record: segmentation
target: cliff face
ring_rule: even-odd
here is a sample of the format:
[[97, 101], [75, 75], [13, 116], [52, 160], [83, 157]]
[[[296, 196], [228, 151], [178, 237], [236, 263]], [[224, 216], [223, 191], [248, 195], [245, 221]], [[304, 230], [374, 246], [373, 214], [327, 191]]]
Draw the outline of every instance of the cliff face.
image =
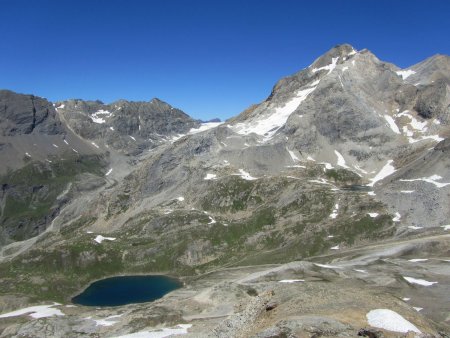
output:
[[63, 133], [63, 129], [60, 121], [52, 104], [45, 99], [31, 95], [18, 94], [7, 90], [0, 90], [0, 133], [4, 136], [16, 136], [26, 134], [41, 134], [54, 135]]

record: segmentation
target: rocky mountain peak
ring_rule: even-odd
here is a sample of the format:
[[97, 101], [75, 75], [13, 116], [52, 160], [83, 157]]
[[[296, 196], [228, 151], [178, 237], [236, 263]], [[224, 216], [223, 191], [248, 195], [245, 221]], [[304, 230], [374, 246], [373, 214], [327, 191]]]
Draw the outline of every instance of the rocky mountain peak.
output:
[[321, 70], [326, 70], [330, 71], [338, 64], [340, 64], [349, 58], [357, 53], [357, 52], [351, 45], [347, 44], [342, 44], [334, 47], [318, 58], [311, 64], [309, 68], [314, 72]]

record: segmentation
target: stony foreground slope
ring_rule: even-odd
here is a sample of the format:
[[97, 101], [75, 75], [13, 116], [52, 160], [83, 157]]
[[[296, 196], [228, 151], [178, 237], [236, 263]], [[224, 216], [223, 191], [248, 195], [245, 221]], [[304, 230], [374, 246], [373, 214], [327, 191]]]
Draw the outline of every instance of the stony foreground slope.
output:
[[[94, 279], [124, 273], [167, 273], [184, 278], [186, 287], [152, 304], [100, 310], [54, 306], [66, 315], [55, 318], [34, 320], [12, 317], [0, 323], [4, 336], [35, 334], [43, 325], [53, 334], [81, 336], [98, 333], [107, 336], [163, 327], [187, 331], [189, 336], [255, 337], [352, 336], [369, 324], [366, 316], [371, 310], [392, 309], [407, 319], [422, 333], [437, 336], [448, 329], [449, 255], [448, 233], [450, 174], [448, 159], [448, 143], [450, 104], [450, 57], [436, 56], [403, 70], [381, 61], [367, 50], [357, 51], [347, 44], [332, 49], [303, 70], [278, 82], [267, 99], [225, 123], [202, 125], [157, 99], [147, 103], [116, 102], [110, 105], [74, 100], [59, 102], [49, 109], [61, 124], [62, 142], [70, 135], [86, 150], [75, 155], [70, 177], [64, 180], [54, 198], [38, 191], [55, 191], [53, 180], [30, 183], [15, 177], [30, 177], [26, 170], [34, 170], [48, 177], [60, 177], [48, 152], [25, 161], [3, 178], [8, 188], [2, 198], [4, 207], [16, 195], [32, 196], [20, 203], [33, 206], [36, 195], [43, 211], [63, 200], [37, 231], [24, 230], [2, 208], [2, 229], [8, 229], [0, 259], [1, 307], [4, 313], [29, 303], [48, 301], [68, 302], [71, 296]], [[83, 318], [103, 318], [120, 315], [109, 328]], [[98, 234], [115, 239], [98, 243], [93, 240]], [[92, 156], [96, 158], [94, 168], [83, 163]], [[417, 279], [432, 283], [428, 286], [416, 283]], [[57, 159], [70, 163], [62, 152]], [[385, 331], [386, 336], [402, 336]], [[50, 137], [45, 130], [41, 139]], [[274, 302], [273, 310], [265, 307]]]

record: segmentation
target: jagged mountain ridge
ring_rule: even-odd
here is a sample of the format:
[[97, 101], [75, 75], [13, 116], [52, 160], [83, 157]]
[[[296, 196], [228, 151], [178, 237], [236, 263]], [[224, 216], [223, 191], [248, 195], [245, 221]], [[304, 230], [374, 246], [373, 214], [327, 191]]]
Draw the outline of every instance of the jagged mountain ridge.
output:
[[120, 100], [107, 105], [99, 101], [68, 100], [55, 103], [56, 108], [63, 117], [72, 130], [87, 139], [100, 141], [113, 148], [126, 154], [137, 155], [146, 149], [150, 149], [171, 138], [180, 134], [185, 134], [190, 130], [200, 127], [200, 123], [181, 111], [156, 98], [148, 102], [135, 102]]
[[[449, 246], [443, 227], [448, 217], [450, 174], [446, 155], [448, 151], [448, 57], [438, 56], [403, 70], [379, 60], [367, 50], [357, 51], [347, 44], [331, 49], [307, 68], [278, 82], [267, 100], [215, 128], [194, 133], [187, 127], [176, 137], [147, 148], [149, 152], [127, 152], [134, 165], [123, 167], [112, 150], [102, 178], [105, 184], [73, 197], [53, 220], [51, 229], [31, 247], [7, 246], [2, 252], [0, 272], [4, 295], [15, 293], [22, 298], [28, 290], [39, 290], [40, 299], [67, 300], [65, 295], [82, 287], [91, 280], [111, 274], [168, 272], [186, 278], [198, 278], [199, 283], [213, 283], [212, 288], [197, 289], [192, 297], [161, 301], [178, 320], [182, 311], [184, 320], [194, 323], [192, 336], [210, 333], [213, 327], [225, 336], [251, 331], [257, 337], [268, 337], [273, 332], [301, 332], [302, 317], [296, 317], [284, 327], [260, 317], [259, 327], [244, 327], [232, 318], [240, 315], [235, 295], [247, 300], [242, 288], [252, 285], [260, 292], [273, 287], [280, 303], [280, 316], [300, 315], [277, 284], [276, 278], [306, 278], [313, 283], [308, 291], [314, 299], [317, 292], [355, 312], [350, 318], [364, 318], [363, 314], [349, 305], [353, 300], [371, 307], [391, 306], [408, 315], [424, 332], [435, 333], [438, 327], [448, 328], [443, 310], [449, 277], [443, 262]], [[320, 329], [324, 336], [353, 331], [362, 321], [336, 317], [339, 308], [319, 309], [333, 330]], [[224, 278], [224, 283], [208, 281], [208, 272], [231, 266], [243, 266], [238, 279]], [[327, 256], [314, 258], [323, 265], [301, 262], [291, 263], [248, 276], [248, 267], [266, 263], [277, 264], [306, 259], [322, 253]], [[406, 275], [440, 282], [435, 289], [417, 291], [403, 280]], [[436, 262], [418, 269], [401, 261], [410, 256], [430, 254]], [[103, 151], [110, 143], [102, 130], [113, 126], [106, 123], [93, 131], [88, 143], [96, 141]], [[81, 310], [72, 315], [67, 334], [76, 326], [82, 334], [97, 330], [79, 319]], [[411, 306], [397, 299], [412, 294], [424, 309], [423, 316], [409, 314]], [[119, 326], [123, 333], [141, 329], [128, 324], [141, 315], [126, 313]], [[85, 121], [93, 124], [92, 115], [105, 107], [94, 101], [84, 108]], [[44, 289], [42, 282], [57, 277], [59, 282], [53, 290]], [[98, 233], [115, 239], [99, 244], [92, 241]], [[291, 288], [288, 298], [295, 295], [295, 302], [303, 303], [304, 295]], [[351, 286], [343, 299], [337, 291], [329, 295], [330, 284], [337, 290]], [[60, 328], [61, 320], [46, 320], [49, 330]], [[218, 313], [232, 320], [216, 327]], [[378, 252], [380, 241], [387, 241], [392, 248]], [[129, 132], [136, 133], [135, 122], [122, 135], [129, 138]], [[319, 303], [309, 299], [307, 313]], [[307, 319], [313, 328], [323, 319]], [[35, 332], [37, 324], [31, 322], [26, 332]], [[221, 308], [225, 299], [230, 309]], [[373, 246], [369, 255], [363, 248]], [[65, 273], [50, 272], [56, 267]], [[367, 291], [376, 288], [376, 297]], [[367, 272], [371, 278], [359, 277]], [[6, 310], [15, 305], [7, 302]], [[223, 274], [236, 273], [225, 269]], [[145, 312], [145, 305], [137, 311]]]

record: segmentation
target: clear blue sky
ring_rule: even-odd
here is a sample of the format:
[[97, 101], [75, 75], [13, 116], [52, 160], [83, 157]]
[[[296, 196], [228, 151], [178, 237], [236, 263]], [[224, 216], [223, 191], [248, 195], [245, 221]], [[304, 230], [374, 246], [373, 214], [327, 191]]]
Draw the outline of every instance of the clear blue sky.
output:
[[349, 43], [358, 49], [368, 48], [381, 59], [406, 67], [436, 53], [450, 54], [450, 1], [446, 0], [340, 0], [303, 1], [283, 0], [207, 0], [162, 0], [158, 1], [118, 0], [0, 0], [0, 88], [39, 95], [54, 101], [70, 98], [99, 99], [107, 103], [122, 98], [130, 100], [147, 100], [157, 97], [197, 118], [206, 119], [214, 117], [227, 118], [237, 114], [250, 105], [266, 98], [277, 80], [308, 66], [316, 58], [336, 44]]

